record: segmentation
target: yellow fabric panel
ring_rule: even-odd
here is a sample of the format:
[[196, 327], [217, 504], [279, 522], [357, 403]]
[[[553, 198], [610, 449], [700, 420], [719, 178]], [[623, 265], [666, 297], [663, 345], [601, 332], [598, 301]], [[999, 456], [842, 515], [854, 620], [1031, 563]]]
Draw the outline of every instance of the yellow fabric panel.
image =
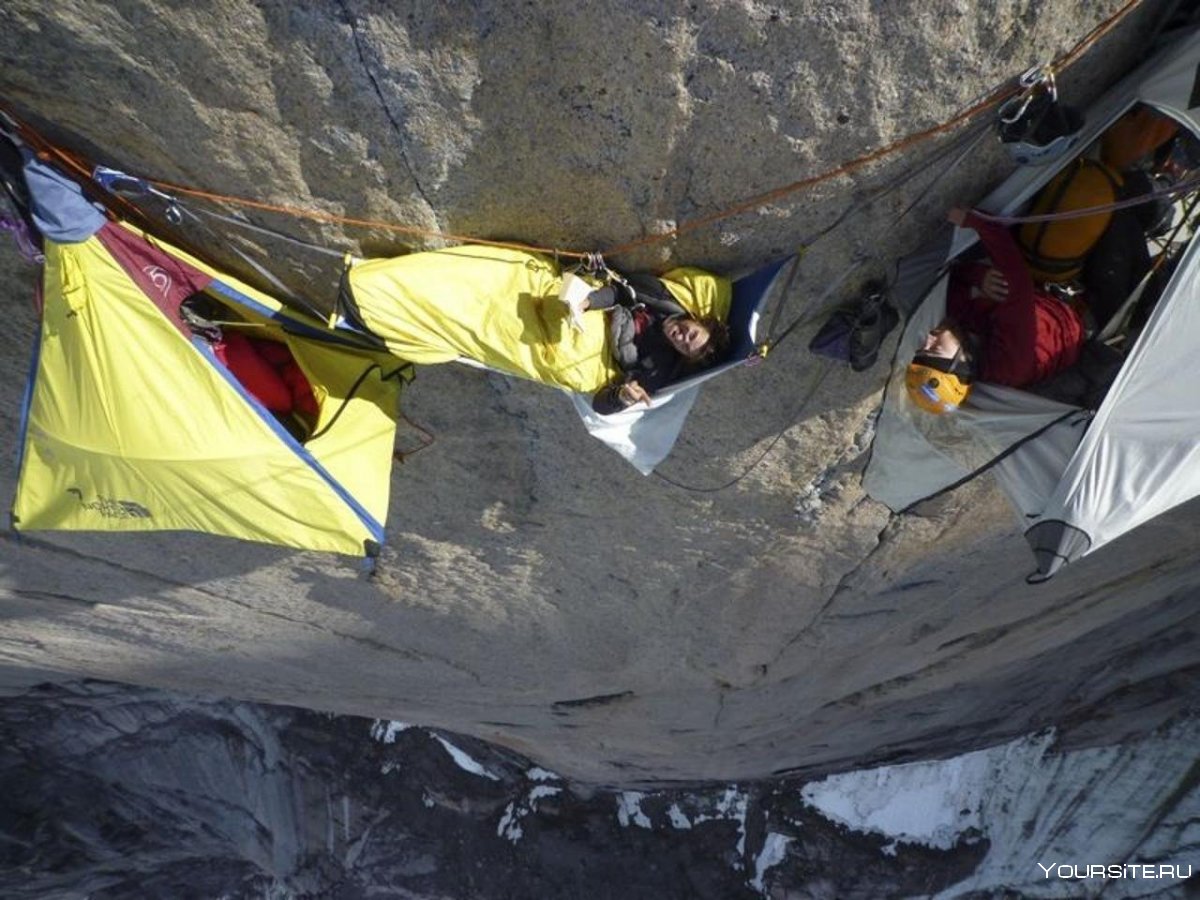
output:
[[419, 364], [438, 363], [466, 357], [495, 369], [579, 392], [592, 393], [620, 376], [609, 352], [604, 312], [585, 313], [583, 331], [572, 330], [565, 305], [557, 299], [562, 278], [556, 265], [544, 256], [500, 248], [470, 246], [357, 263], [349, 272], [351, 288], [364, 323], [385, 341], [389, 350], [400, 358]]
[[[1091, 215], [1055, 221], [1025, 223], [1017, 230], [1017, 239], [1035, 282], [1069, 281], [1081, 274], [1085, 258], [1107, 229], [1113, 214], [1110, 209]], [[1047, 183], [1034, 198], [1030, 208], [1031, 215], [1065, 212], [1106, 206], [1116, 199], [1122, 177], [1097, 160], [1081, 158], [1076, 160]]]
[[[253, 322], [263, 323], [266, 327], [246, 329], [245, 334], [286, 341], [296, 360], [309, 379], [322, 413], [312, 432], [320, 433], [341, 409], [336, 423], [327, 434], [307, 442], [306, 449], [380, 523], [387, 521], [397, 412], [403, 383], [396, 378], [381, 382], [380, 375], [396, 371], [397, 361], [388, 354], [320, 343], [287, 334], [281, 326], [241, 305], [237, 311]], [[163, 242], [123, 221], [122, 226], [198, 269], [222, 281], [258, 303], [296, 322], [322, 329], [326, 323], [284, 305], [275, 298], [225, 274], [192, 255]], [[343, 406], [343, 400], [365, 370], [373, 364], [378, 367], [358, 387], [353, 398]]]
[[730, 279], [693, 267], [681, 267], [669, 271], [660, 277], [676, 301], [697, 318], [713, 317], [728, 322], [732, 301], [732, 285]]
[[[383, 523], [387, 517], [397, 412], [402, 383], [397, 376], [383, 381], [383, 376], [393, 373], [401, 366], [400, 362], [383, 354], [380, 358], [351, 353], [318, 343], [287, 338], [294, 356], [312, 385], [320, 406], [320, 416], [313, 433], [320, 434], [305, 445], [335, 479], [355, 497], [379, 523]], [[347, 403], [345, 398], [352, 388], [355, 394]]]
[[14, 511], [20, 530], [154, 531], [175, 530], [196, 531], [299, 548], [362, 555], [366, 539], [377, 539], [324, 484], [317, 484], [315, 474], [300, 460], [269, 452], [256, 456], [198, 458], [193, 460], [139, 459], [102, 455], [43, 434], [28, 445]]
[[159, 312], [94, 237], [76, 245], [47, 244], [44, 307], [39, 360], [14, 511], [21, 529], [152, 530], [189, 529], [304, 548], [361, 554], [363, 540], [376, 537], [347, 504], [312, 467], [294, 453], [245, 399], [226, 382], [219, 364], [212, 363]]

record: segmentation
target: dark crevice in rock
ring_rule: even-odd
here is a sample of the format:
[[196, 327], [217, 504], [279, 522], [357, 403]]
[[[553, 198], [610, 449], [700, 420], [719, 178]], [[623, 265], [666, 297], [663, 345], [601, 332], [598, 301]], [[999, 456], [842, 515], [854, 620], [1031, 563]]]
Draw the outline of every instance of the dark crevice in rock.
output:
[[379, 102], [380, 107], [388, 120], [397, 138], [397, 151], [416, 190], [431, 212], [435, 210], [434, 203], [424, 190], [415, 168], [408, 156], [406, 145], [407, 140], [404, 128], [393, 113], [367, 56], [367, 51], [358, 29], [356, 17], [344, 0], [339, 0], [344, 20], [350, 29], [354, 46], [363, 70]]
[[596, 695], [578, 699], [556, 701], [552, 703], [552, 708], [556, 710], [583, 709], [608, 705], [630, 699], [634, 696], [634, 692], [627, 690], [619, 692]]
[[874, 543], [858, 562], [841, 576], [809, 623], [794, 634], [782, 644], [771, 659], [762, 666], [761, 673], [754, 681], [758, 683], [766, 679], [772, 667], [795, 645], [811, 634], [820, 624], [842, 591], [847, 589], [856, 575], [866, 566], [885, 545], [895, 522], [895, 516], [889, 516], [888, 522], [878, 533]]
[[17, 588], [10, 591], [14, 596], [39, 601], [48, 601], [53, 602], [60, 601], [94, 607], [99, 606], [101, 602], [67, 594], [56, 593], [33, 590], [25, 590]]

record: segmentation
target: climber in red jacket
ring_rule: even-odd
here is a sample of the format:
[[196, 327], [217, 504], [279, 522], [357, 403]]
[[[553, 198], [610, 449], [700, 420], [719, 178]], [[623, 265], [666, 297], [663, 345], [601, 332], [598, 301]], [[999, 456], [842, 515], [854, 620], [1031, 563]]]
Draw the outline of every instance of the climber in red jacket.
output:
[[960, 263], [952, 270], [947, 292], [947, 316], [929, 334], [907, 370], [906, 383], [910, 397], [923, 409], [936, 413], [948, 412], [964, 401], [974, 380], [1020, 388], [1042, 381], [1077, 362], [1086, 336], [1085, 322], [1076, 307], [1079, 298], [1061, 299], [1046, 285], [1036, 285], [1008, 228], [984, 220], [972, 211], [954, 208], [946, 216], [954, 225], [976, 229], [991, 262]]

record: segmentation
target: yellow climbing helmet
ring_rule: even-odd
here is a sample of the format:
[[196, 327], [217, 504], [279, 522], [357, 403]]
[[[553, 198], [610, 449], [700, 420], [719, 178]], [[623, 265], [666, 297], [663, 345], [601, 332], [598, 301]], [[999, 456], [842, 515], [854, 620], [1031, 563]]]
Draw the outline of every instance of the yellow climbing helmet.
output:
[[924, 359], [919, 356], [908, 365], [905, 380], [908, 395], [917, 406], [925, 411], [938, 415], [953, 411], [966, 399], [971, 389], [970, 381], [964, 381], [959, 375], [929, 364], [932, 360]]

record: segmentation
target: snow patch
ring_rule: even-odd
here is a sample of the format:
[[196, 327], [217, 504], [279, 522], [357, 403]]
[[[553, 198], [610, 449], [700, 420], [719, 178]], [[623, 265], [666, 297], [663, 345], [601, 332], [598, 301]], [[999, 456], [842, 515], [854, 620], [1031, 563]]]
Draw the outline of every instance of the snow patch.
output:
[[[1051, 753], [1052, 734], [1043, 734], [991, 748], [980, 813], [981, 831], [990, 844], [987, 855], [970, 877], [936, 894], [938, 900], [998, 893], [1000, 888], [1022, 896], [1079, 897], [1083, 886], [1101, 888], [1099, 883], [1047, 877], [1039, 865], [1077, 865], [1150, 862], [1187, 865], [1196, 858], [1196, 845], [1181, 833], [1179, 825], [1200, 820], [1200, 791], [1179, 792], [1195, 770], [1195, 748], [1200, 741], [1200, 718], [1191, 718], [1130, 743]], [[1101, 891], [1127, 897], [1157, 897], [1179, 882], [1161, 877], [1130, 878]], [[1146, 810], [1172, 808], [1159, 827], [1147, 835]], [[1129, 859], [1131, 845], [1137, 853]]]
[[394, 743], [398, 734], [414, 726], [398, 721], [393, 721], [378, 719], [372, 723], [370, 734], [372, 738], [385, 744], [390, 744]]
[[528, 800], [532, 803], [542, 798], [556, 795], [562, 793], [562, 788], [546, 785], [540, 785], [533, 788], [528, 795]]
[[561, 776], [553, 772], [537, 766], [535, 766], [526, 771], [526, 776], [533, 781], [538, 781], [561, 780]]
[[[879, 833], [898, 841], [923, 844], [940, 849], [951, 849], [967, 828], [981, 826], [980, 813], [994, 754], [990, 748], [942, 761], [912, 763], [829, 776], [802, 789], [802, 799], [825, 817], [859, 831]], [[1042, 747], [1048, 746], [1049, 735]]]
[[678, 804], [672, 803], [667, 812], [671, 825], [677, 829], [685, 830], [692, 828], [692, 823], [679, 807]]
[[439, 735], [434, 734], [433, 736], [449, 754], [458, 766], [469, 773], [495, 781], [501, 780], [498, 776], [489, 771], [467, 754]]
[[711, 812], [697, 814], [693, 819], [693, 824], [699, 824], [706, 821], [717, 820], [733, 820], [737, 822], [739, 837], [737, 845], [737, 853], [740, 859], [745, 853], [745, 821], [748, 803], [748, 795], [740, 791], [735, 787], [728, 787], [722, 794], [715, 804]]
[[[1091, 896], [1103, 887], [1101, 878], [1088, 885], [1069, 877], [1046, 875], [1047, 868], [1147, 862], [1168, 864], [1168, 874], [1127, 880], [1116, 893], [1123, 897], [1163, 896], [1163, 889], [1177, 882], [1169, 867], [1189, 864], [1200, 830], [1186, 836], [1179, 826], [1200, 820], [1200, 791], [1179, 792], [1195, 768], [1195, 747], [1200, 741], [1200, 718], [1190, 718], [1132, 742], [1055, 753], [1052, 730], [949, 759], [899, 765], [834, 775], [802, 787], [801, 798], [825, 817], [859, 831], [883, 835], [881, 854], [897, 856], [903, 843], [919, 843], [946, 850], [963, 841], [986, 839], [988, 853], [969, 876], [933, 895], [938, 900], [997, 895], [1059, 898]], [[1158, 828], [1146, 834], [1146, 811], [1167, 807], [1171, 811]]]
[[646, 795], [642, 792], [628, 791], [616, 795], [618, 820], [622, 827], [627, 827], [631, 824], [647, 829], [652, 829], [651, 820], [641, 811], [640, 804]]
[[517, 808], [516, 801], [508, 804], [498, 824], [497, 835], [506, 839], [515, 845], [523, 835], [523, 830], [518, 822], [527, 812], [527, 810]]
[[546, 797], [554, 796], [562, 792], [562, 788], [549, 785], [535, 785], [526, 796], [508, 804], [498, 824], [497, 834], [515, 844], [523, 835], [523, 828], [519, 823], [527, 816], [536, 811], [538, 801]]
[[749, 882], [751, 887], [764, 896], [766, 896], [763, 878], [767, 870], [785, 860], [787, 846], [794, 838], [774, 832], [768, 832], [764, 841], [763, 846], [755, 861], [755, 877]]

